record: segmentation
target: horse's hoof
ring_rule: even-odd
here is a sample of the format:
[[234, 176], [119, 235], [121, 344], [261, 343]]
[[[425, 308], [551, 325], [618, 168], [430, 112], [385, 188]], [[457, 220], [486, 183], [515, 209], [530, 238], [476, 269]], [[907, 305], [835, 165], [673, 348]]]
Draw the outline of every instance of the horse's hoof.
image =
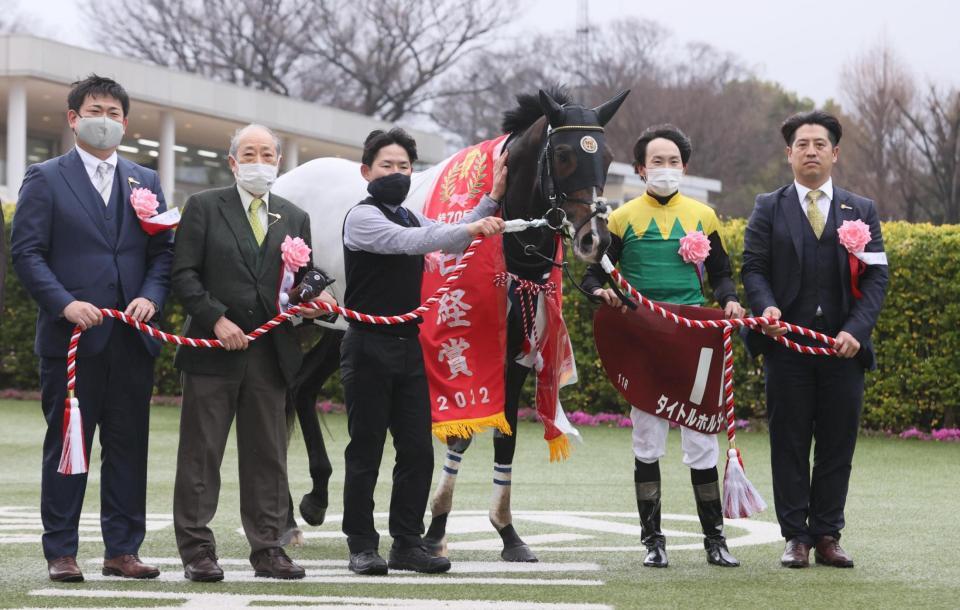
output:
[[504, 548], [501, 553], [501, 557], [504, 561], [513, 562], [525, 562], [532, 563], [540, 561], [539, 560], [526, 543], [522, 543], [520, 544]]
[[299, 506], [300, 513], [305, 522], [312, 526], [318, 526], [324, 523], [327, 506], [327, 502], [322, 502], [312, 494], [309, 493], [304, 495]]
[[445, 537], [439, 540], [425, 537], [423, 539], [423, 545], [432, 556], [437, 557], [448, 557], [448, 550]]

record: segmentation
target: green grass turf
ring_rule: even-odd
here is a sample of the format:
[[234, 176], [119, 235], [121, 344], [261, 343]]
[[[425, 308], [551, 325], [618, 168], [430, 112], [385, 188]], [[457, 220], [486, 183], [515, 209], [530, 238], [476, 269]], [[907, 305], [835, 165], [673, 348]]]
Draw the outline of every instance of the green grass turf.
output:
[[[229, 583], [207, 586], [185, 582], [90, 582], [61, 588], [177, 592], [188, 591], [363, 596], [428, 599], [478, 599], [607, 604], [619, 608], [664, 607], [692, 608], [855, 607], [960, 607], [960, 445], [866, 437], [859, 441], [848, 503], [843, 545], [854, 557], [858, 566], [851, 570], [816, 567], [801, 571], [779, 568], [781, 541], [732, 549], [745, 565], [738, 569], [722, 569], [706, 565], [700, 550], [674, 550], [668, 570], [643, 569], [640, 552], [541, 552], [541, 561], [596, 562], [602, 567], [598, 572], [542, 575], [546, 578], [602, 579], [603, 586], [462, 586], [420, 585]], [[629, 429], [583, 428], [584, 441], [566, 464], [549, 464], [539, 424], [521, 424], [513, 487], [513, 509], [635, 512]], [[0, 402], [0, 505], [38, 508], [40, 451], [45, 426], [37, 402]], [[0, 544], [0, 607], [80, 605], [77, 599], [28, 596], [30, 590], [50, 588], [39, 544]], [[152, 410], [148, 513], [171, 513], [178, 421], [178, 409], [162, 406]], [[221, 557], [244, 558], [249, 554], [244, 537], [236, 533], [239, 521], [236, 448], [231, 439], [222, 469], [223, 485], [219, 512], [213, 524]], [[487, 510], [491, 489], [492, 447], [487, 433], [467, 452], [457, 486], [455, 510]], [[662, 462], [665, 513], [696, 514], [688, 474], [681, 462], [678, 431], [671, 431], [667, 456]], [[774, 522], [767, 436], [759, 433], [741, 433], [738, 438], [750, 478], [771, 506], [759, 519]], [[339, 513], [343, 479], [343, 450], [347, 438], [344, 415], [326, 416], [333, 471], [330, 512]], [[294, 559], [339, 559], [346, 563], [347, 552], [342, 539], [310, 539], [305, 547], [290, 550]], [[299, 433], [291, 442], [289, 465], [295, 499], [310, 489], [305, 453]], [[140, 554], [151, 557], [176, 557], [172, 525], [149, 533]], [[393, 451], [388, 442], [376, 497], [378, 511], [388, 506]], [[88, 561], [103, 555], [101, 542], [81, 542], [80, 565], [89, 575], [100, 571]], [[99, 502], [97, 466], [100, 456], [95, 451], [84, 511], [97, 512]], [[609, 533], [592, 540], [563, 545], [639, 545], [636, 537]], [[496, 561], [496, 551], [452, 551], [452, 561]], [[178, 605], [177, 601], [126, 600], [86, 600], [83, 605]], [[518, 521], [521, 536], [576, 530]], [[696, 523], [665, 522], [665, 527], [695, 532]], [[380, 522], [382, 553], [390, 546], [385, 523]], [[668, 539], [668, 545], [697, 542], [699, 538]], [[488, 538], [493, 530], [461, 538]], [[443, 460], [442, 448], [436, 444], [438, 464]], [[621, 518], [623, 523], [636, 524], [633, 516]], [[338, 523], [318, 529], [336, 531]]]

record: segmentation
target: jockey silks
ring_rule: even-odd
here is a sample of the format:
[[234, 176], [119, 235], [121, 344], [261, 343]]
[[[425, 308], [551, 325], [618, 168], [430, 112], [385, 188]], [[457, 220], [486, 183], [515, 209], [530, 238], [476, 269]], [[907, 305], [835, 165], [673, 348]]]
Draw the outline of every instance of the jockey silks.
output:
[[[359, 250], [343, 247], [346, 278], [344, 305], [348, 308], [361, 312], [376, 315], [397, 315], [409, 312], [420, 305], [420, 290], [423, 272], [423, 255], [381, 254]], [[353, 327], [399, 336], [414, 337], [419, 333], [417, 321], [398, 325], [373, 325], [350, 319], [349, 324]], [[357, 206], [370, 205], [379, 209], [388, 220], [402, 226], [421, 226], [415, 215], [407, 214], [406, 219], [371, 197], [360, 202]]]

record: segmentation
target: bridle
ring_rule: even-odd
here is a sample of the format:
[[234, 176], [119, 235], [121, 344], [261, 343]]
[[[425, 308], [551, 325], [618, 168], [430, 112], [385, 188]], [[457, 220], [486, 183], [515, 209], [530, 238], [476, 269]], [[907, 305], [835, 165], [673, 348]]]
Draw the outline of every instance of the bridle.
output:
[[[609, 214], [609, 209], [604, 198], [596, 196], [596, 188], [593, 189], [591, 200], [571, 197], [561, 189], [556, 177], [553, 173], [554, 149], [552, 138], [555, 134], [563, 132], [597, 132], [604, 133], [604, 127], [597, 125], [571, 125], [552, 128], [547, 121], [541, 150], [538, 156], [538, 189], [549, 202], [550, 207], [543, 216], [549, 227], [557, 233], [563, 234], [564, 229], [568, 230], [567, 238], [573, 239], [581, 229], [598, 216], [605, 220]], [[563, 208], [564, 203], [571, 203], [588, 206], [590, 214], [578, 224], [570, 223]]]
[[[606, 220], [610, 211], [605, 199], [596, 195], [596, 187], [592, 188], [591, 200], [571, 197], [561, 189], [557, 179], [552, 170], [554, 149], [551, 136], [561, 132], [604, 132], [604, 127], [597, 125], [571, 125], [552, 128], [547, 120], [544, 130], [543, 144], [538, 155], [538, 176], [537, 189], [549, 203], [549, 207], [542, 216], [546, 228], [562, 238], [566, 238], [572, 241], [581, 229], [596, 218]], [[538, 257], [551, 266], [562, 268], [573, 286], [593, 302], [598, 301], [598, 297], [584, 291], [572, 275], [566, 262], [557, 263], [554, 259], [541, 253], [537, 244], [524, 242], [519, 233], [509, 233], [521, 247], [525, 256]], [[570, 222], [562, 206], [567, 203], [589, 206], [590, 214], [578, 224]], [[515, 138], [510, 137], [504, 145], [504, 152], [508, 151]], [[503, 203], [503, 218], [509, 218], [505, 199]]]

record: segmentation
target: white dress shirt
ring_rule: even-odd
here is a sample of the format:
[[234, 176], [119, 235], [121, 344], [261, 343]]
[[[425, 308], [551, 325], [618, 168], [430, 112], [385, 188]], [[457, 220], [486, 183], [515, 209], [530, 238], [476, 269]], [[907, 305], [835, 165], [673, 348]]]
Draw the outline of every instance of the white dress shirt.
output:
[[822, 185], [816, 189], [811, 189], [804, 186], [795, 181], [795, 185], [803, 213], [807, 216], [807, 209], [806, 198], [808, 193], [813, 190], [819, 190], [821, 194], [817, 202], [817, 206], [823, 215], [825, 220], [829, 217], [830, 204], [833, 198], [832, 176]]
[[[263, 205], [259, 208], [258, 213], [261, 224], [266, 234], [270, 224], [268, 210], [269, 206], [269, 191], [258, 198], [263, 201]], [[237, 189], [243, 206], [244, 215], [248, 215], [250, 205], [256, 197], [244, 189], [237, 185]]]
[[75, 146], [93, 186], [96, 191], [98, 188], [98, 182], [96, 176], [98, 168], [101, 163], [107, 163], [109, 167], [106, 173], [106, 185], [102, 193], [104, 205], [108, 204], [111, 194], [114, 181], [118, 157], [116, 150], [106, 159], [101, 159], [84, 150], [80, 146]]

